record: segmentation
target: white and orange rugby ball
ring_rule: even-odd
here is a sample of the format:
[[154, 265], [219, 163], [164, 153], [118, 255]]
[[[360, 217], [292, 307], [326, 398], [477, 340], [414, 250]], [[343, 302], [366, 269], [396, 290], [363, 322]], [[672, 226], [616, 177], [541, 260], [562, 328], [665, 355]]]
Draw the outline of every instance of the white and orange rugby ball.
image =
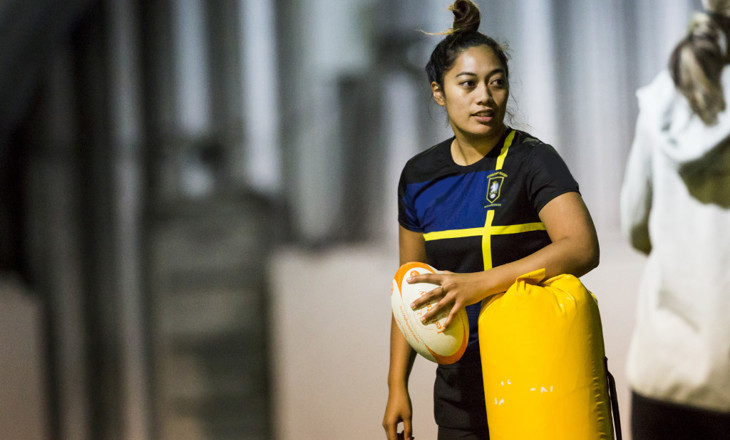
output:
[[401, 332], [414, 350], [427, 359], [440, 364], [450, 364], [459, 360], [465, 351], [469, 337], [469, 324], [466, 312], [463, 308], [454, 316], [448, 328], [443, 327], [449, 314], [440, 315], [438, 320], [426, 325], [421, 322], [421, 318], [435, 302], [430, 303], [418, 310], [413, 310], [410, 305], [413, 301], [438, 286], [428, 283], [420, 283], [410, 284], [405, 280], [413, 275], [428, 273], [439, 273], [439, 271], [427, 264], [419, 262], [410, 262], [401, 266], [393, 279], [391, 293], [391, 302], [394, 318]]

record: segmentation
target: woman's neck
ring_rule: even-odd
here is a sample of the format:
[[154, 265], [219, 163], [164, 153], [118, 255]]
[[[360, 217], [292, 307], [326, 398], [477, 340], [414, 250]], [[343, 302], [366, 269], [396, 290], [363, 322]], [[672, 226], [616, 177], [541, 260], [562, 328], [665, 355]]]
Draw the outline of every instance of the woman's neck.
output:
[[451, 145], [451, 152], [453, 160], [459, 165], [466, 166], [477, 162], [483, 158], [497, 145], [507, 129], [506, 125], [503, 125], [501, 130], [492, 136], [486, 137], [482, 136], [478, 137], [469, 136], [462, 133], [455, 133], [455, 138]]

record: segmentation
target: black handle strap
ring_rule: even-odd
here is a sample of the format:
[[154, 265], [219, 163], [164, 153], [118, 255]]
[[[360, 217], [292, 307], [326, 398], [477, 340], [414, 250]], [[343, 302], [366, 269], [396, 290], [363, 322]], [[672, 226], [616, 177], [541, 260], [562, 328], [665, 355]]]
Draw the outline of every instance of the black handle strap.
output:
[[613, 424], [614, 428], [615, 435], [616, 440], [622, 440], [622, 434], [620, 418], [620, 414], [617, 394], [615, 380], [613, 376], [608, 369], [607, 362], [608, 362], [607, 357], [604, 357], [605, 370], [607, 375], [608, 384], [609, 390], [609, 395], [611, 403]]

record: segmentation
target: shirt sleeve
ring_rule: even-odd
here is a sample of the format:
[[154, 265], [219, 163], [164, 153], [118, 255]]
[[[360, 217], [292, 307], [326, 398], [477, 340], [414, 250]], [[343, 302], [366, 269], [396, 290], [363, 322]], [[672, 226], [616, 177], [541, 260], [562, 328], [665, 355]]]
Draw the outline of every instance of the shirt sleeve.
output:
[[408, 188], [407, 169], [408, 165], [402, 171], [398, 187], [398, 221], [401, 226], [411, 231], [418, 232], [423, 232], [419, 222], [414, 204], [414, 199], [413, 194], [409, 194]]
[[569, 192], [579, 192], [579, 185], [573, 177], [564, 161], [552, 146], [545, 144], [539, 144], [535, 146], [530, 158], [530, 164], [528, 172], [528, 191], [530, 199], [537, 213], [549, 202], [560, 195]]

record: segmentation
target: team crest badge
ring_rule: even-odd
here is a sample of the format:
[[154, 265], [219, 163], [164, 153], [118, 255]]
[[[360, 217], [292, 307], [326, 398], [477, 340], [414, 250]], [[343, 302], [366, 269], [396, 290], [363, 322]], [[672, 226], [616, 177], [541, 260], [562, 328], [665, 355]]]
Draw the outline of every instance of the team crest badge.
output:
[[492, 204], [496, 202], [499, 198], [501, 194], [501, 190], [504, 182], [504, 180], [507, 176], [506, 174], [500, 171], [501, 172], [496, 172], [490, 175], [488, 179], [487, 201]]

